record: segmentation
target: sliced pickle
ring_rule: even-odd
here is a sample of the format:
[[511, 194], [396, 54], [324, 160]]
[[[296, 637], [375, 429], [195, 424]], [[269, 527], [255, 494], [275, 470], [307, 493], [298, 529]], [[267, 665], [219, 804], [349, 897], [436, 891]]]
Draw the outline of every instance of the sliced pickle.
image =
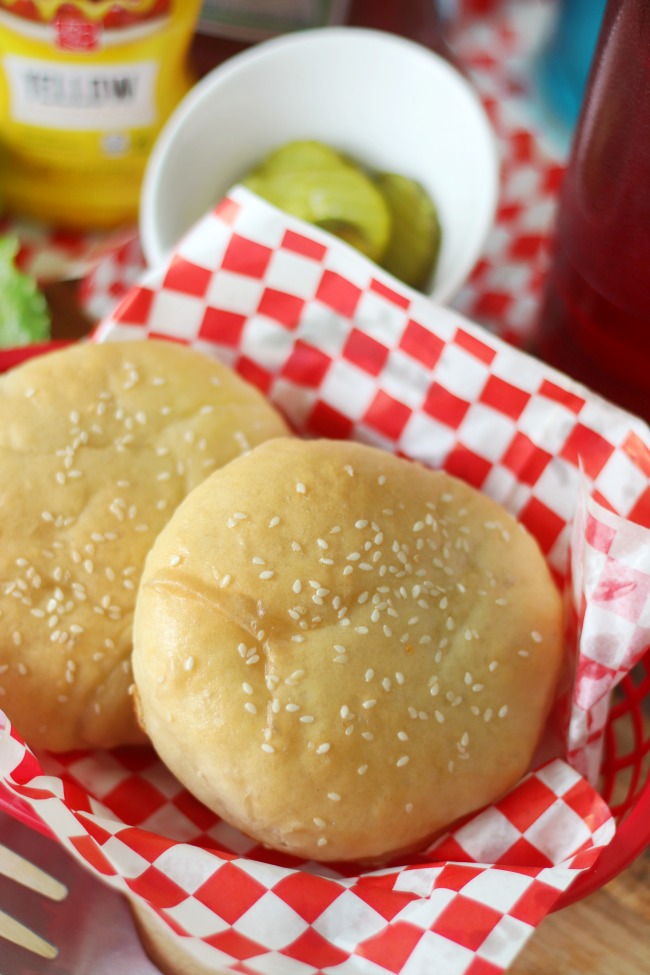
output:
[[422, 288], [426, 286], [434, 270], [440, 248], [441, 234], [437, 211], [430, 197], [418, 182], [398, 174], [388, 173], [378, 173], [375, 179], [376, 184], [387, 204], [391, 217], [392, 231], [381, 261], [382, 266], [400, 280], [416, 288]]
[[242, 182], [252, 190], [279, 208], [336, 235], [406, 283], [418, 288], [426, 288], [437, 262], [441, 234], [435, 205], [421, 185], [413, 180], [398, 174], [366, 172], [356, 161], [316, 140], [297, 140], [280, 146], [270, 153]]
[[391, 220], [388, 206], [382, 194], [360, 170], [348, 165], [342, 164], [337, 167], [315, 171], [277, 172], [267, 176], [261, 167], [243, 181], [251, 190], [286, 212], [329, 231], [345, 240], [376, 263], [381, 261], [391, 233]]
[[253, 172], [253, 175], [270, 176], [279, 172], [296, 173], [325, 170], [338, 167], [342, 165], [349, 165], [342, 155], [328, 146], [313, 140], [302, 140], [288, 143], [272, 151]]

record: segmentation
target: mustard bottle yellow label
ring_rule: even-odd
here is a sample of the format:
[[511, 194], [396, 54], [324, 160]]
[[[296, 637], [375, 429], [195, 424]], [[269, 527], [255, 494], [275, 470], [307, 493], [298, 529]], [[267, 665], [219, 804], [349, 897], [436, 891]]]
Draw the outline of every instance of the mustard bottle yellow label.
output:
[[187, 65], [187, 53], [202, 0], [72, 0], [0, 0], [0, 197], [7, 210], [58, 225], [92, 229], [116, 226], [137, 220], [139, 192], [146, 161], [160, 128], [193, 81]]

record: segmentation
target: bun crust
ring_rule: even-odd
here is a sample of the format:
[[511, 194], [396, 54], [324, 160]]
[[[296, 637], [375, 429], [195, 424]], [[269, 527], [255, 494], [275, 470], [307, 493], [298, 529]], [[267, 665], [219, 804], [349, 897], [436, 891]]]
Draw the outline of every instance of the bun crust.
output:
[[129, 695], [133, 611], [142, 565], [154, 539], [185, 495], [214, 470], [264, 439], [288, 433], [285, 424], [260, 393], [222, 365], [191, 349], [160, 340], [79, 345], [35, 359], [0, 377], [0, 685], [4, 692], [0, 702], [30, 746], [60, 751], [84, 747], [107, 747], [143, 740]]
[[266, 443], [212, 475], [183, 502], [156, 542], [145, 565], [135, 616], [133, 667], [140, 718], [161, 758], [190, 791], [226, 820], [264, 844], [308, 859], [371, 861], [421, 847], [453, 821], [499, 797], [526, 772], [551, 707], [562, 655], [562, 602], [535, 541], [502, 507], [462, 482], [358, 443], [280, 439]]

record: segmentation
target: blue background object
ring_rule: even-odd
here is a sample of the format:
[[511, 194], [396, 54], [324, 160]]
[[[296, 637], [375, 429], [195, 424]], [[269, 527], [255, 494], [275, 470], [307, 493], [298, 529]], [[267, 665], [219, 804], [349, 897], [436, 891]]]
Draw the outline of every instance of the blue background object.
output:
[[540, 93], [548, 111], [562, 127], [571, 131], [575, 125], [581, 108], [585, 88], [607, 0], [558, 0], [558, 14], [550, 39], [543, 52], [538, 67], [538, 78]]

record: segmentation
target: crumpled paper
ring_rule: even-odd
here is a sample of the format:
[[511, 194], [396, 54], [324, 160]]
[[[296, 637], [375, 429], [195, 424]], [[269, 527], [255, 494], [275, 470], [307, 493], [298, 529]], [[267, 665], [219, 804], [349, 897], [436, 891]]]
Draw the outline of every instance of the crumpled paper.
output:
[[541, 762], [510, 794], [440, 838], [432, 848], [402, 864], [368, 872], [298, 861], [262, 848], [215, 817], [182, 789], [148, 748], [35, 756], [12, 727], [10, 700], [0, 745], [0, 781], [19, 807], [25, 801], [60, 841], [114, 887], [150, 905], [197, 958], [221, 971], [282, 975], [420, 973], [429, 969], [440, 975], [496, 975], [507, 968], [537, 925], [574, 881], [615, 838], [615, 820], [595, 788], [611, 691], [643, 655], [650, 641], [650, 432], [646, 425], [391, 278], [343, 243], [276, 210], [239, 186], [184, 237], [168, 264], [148, 272], [92, 337], [98, 341], [155, 337], [187, 343], [226, 362], [265, 392], [301, 434], [359, 439], [458, 475], [503, 504], [535, 535], [566, 598], [570, 623], [566, 671]]

